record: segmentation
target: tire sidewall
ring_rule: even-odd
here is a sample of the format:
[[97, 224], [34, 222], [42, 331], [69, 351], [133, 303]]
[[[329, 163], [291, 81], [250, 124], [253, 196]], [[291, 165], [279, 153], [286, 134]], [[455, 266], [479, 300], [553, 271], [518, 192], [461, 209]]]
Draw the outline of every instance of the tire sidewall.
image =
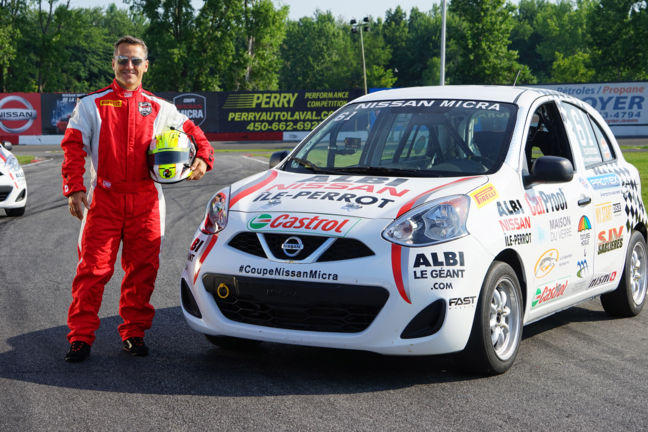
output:
[[512, 267], [503, 262], [495, 261], [489, 269], [483, 283], [479, 299], [477, 306], [475, 326], [473, 328], [474, 333], [473, 336], [480, 337], [480, 345], [487, 363], [492, 371], [496, 373], [502, 373], [509, 369], [516, 359], [521, 339], [522, 327], [516, 336], [514, 353], [506, 360], [501, 359], [496, 353], [491, 341], [490, 326], [490, 303], [494, 290], [501, 280], [505, 278], [509, 280], [514, 288], [518, 301], [518, 310], [510, 313], [517, 313], [520, 327], [522, 326], [522, 311], [524, 307], [522, 300], [521, 290], [519, 281]]
[[631, 282], [633, 274], [632, 265], [632, 256], [636, 243], [642, 243], [645, 255], [648, 251], [646, 248], [646, 243], [641, 233], [637, 231], [634, 231], [631, 236], [626, 254], [624, 270], [623, 271], [623, 277], [621, 281], [621, 287], [625, 292], [629, 308], [632, 312], [633, 316], [639, 314], [646, 302], [646, 294], [641, 304], [638, 304], [634, 301]]

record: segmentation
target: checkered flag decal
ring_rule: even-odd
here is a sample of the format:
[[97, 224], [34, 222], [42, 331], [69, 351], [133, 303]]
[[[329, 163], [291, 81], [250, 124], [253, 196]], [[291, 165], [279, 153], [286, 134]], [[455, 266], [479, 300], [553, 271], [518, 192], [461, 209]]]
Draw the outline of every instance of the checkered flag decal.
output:
[[612, 173], [617, 175], [621, 179], [623, 195], [625, 205], [626, 221], [626, 227], [628, 234], [641, 221], [644, 225], [648, 225], [648, 219], [644, 205], [641, 198], [640, 184], [632, 177], [631, 172], [628, 168], [608, 164], [592, 169], [598, 175]]

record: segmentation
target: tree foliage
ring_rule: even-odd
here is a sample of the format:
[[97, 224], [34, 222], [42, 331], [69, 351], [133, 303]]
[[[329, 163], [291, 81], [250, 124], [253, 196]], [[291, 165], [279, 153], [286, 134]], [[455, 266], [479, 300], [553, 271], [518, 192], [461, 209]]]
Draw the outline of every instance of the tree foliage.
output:
[[[384, 17], [369, 17], [367, 29], [360, 35], [351, 31], [351, 25], [327, 11], [318, 10], [311, 16], [288, 20], [288, 8], [270, 0], [203, 0], [200, 5], [190, 0], [126, 0], [129, 9], [119, 9], [114, 4], [103, 8], [71, 8], [69, 0], [0, 0], [0, 86], [2, 91], [88, 91], [106, 86], [113, 76], [110, 62], [115, 41], [126, 33], [143, 38], [149, 46], [150, 69], [145, 78], [145, 86], [154, 91], [178, 91], [338, 89], [363, 87], [362, 52], [365, 58], [368, 87], [434, 85], [438, 83], [441, 69], [440, 54], [441, 10], [437, 4], [427, 11], [413, 8], [408, 12], [399, 6], [387, 11]], [[648, 80], [648, 2], [644, 0], [518, 0], [450, 0], [447, 18], [446, 81], [453, 84], [512, 84], [517, 76], [517, 83]]]

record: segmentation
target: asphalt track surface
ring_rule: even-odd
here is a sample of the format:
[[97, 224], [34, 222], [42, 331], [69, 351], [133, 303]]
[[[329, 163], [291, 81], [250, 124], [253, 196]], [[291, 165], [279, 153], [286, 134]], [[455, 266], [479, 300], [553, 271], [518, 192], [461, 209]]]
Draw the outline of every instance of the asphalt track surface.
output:
[[123, 274], [118, 263], [112, 280], [106, 287], [101, 313], [101, 324], [89, 361], [76, 365], [62, 361], [67, 347], [66, 313], [71, 299], [70, 288], [76, 264], [76, 245], [79, 222], [69, 215], [65, 199], [61, 196], [60, 155], [47, 153], [48, 160], [25, 168], [30, 194], [25, 216], [11, 219], [0, 212], [0, 431], [63, 430], [103, 431], [124, 430], [323, 431], [442, 430], [531, 430], [576, 431], [645, 430], [648, 419], [648, 309], [634, 319], [609, 319], [596, 298], [525, 328], [518, 360], [506, 375], [483, 377], [462, 373], [452, 357], [388, 357], [370, 353], [264, 343], [250, 351], [233, 351], [214, 347], [203, 337], [188, 328], [179, 308], [178, 282], [188, 246], [209, 196], [222, 186], [265, 168], [265, 163], [241, 154], [218, 154], [217, 167], [200, 182], [166, 187], [167, 233], [153, 302], [157, 312], [152, 329], [146, 335], [152, 352], [147, 358], [134, 358], [120, 352], [118, 304], [119, 283]]

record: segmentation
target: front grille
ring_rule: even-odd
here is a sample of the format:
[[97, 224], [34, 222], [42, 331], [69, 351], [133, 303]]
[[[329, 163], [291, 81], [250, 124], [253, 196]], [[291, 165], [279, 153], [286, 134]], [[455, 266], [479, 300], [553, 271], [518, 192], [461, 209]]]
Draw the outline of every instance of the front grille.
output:
[[[275, 258], [280, 259], [303, 260], [307, 258], [330, 237], [318, 236], [270, 233], [258, 234], [251, 232], [242, 232], [235, 235], [229, 242], [229, 246], [246, 253], [263, 258], [267, 258], [260, 241], [258, 235], [263, 236], [271, 252]], [[325, 262], [345, 260], [370, 256], [375, 255], [373, 251], [361, 241], [355, 239], [345, 238], [337, 238], [323, 253], [317, 260], [317, 262]], [[298, 237], [302, 242], [303, 246], [303, 250], [293, 257], [287, 256], [282, 249], [282, 245], [289, 237]]]
[[[285, 259], [302, 260], [308, 257], [329, 238], [327, 237], [303, 235], [283, 234], [263, 234], [270, 250], [274, 256], [279, 259]], [[291, 257], [285, 254], [282, 245], [289, 237], [297, 237], [302, 241], [303, 249], [298, 254], [293, 257]]]
[[310, 281], [280, 280], [246, 277], [237, 277], [219, 274], [205, 274], [203, 278], [203, 283], [208, 292], [212, 294], [221, 312], [227, 318], [233, 321], [261, 326], [294, 330], [346, 333], [355, 333], [363, 331], [371, 324], [386, 302], [389, 295], [387, 290], [383, 287], [314, 282]]
[[318, 258], [317, 262], [322, 262], [344, 260], [370, 256], [375, 255], [373, 251], [360, 241], [355, 239], [343, 238], [339, 238]]
[[13, 188], [12, 186], [0, 186], [0, 201], [4, 201], [9, 195], [12, 192]]
[[267, 257], [260, 243], [256, 233], [250, 232], [241, 232], [232, 238], [228, 244], [232, 247], [243, 252], [260, 257], [265, 258]]

